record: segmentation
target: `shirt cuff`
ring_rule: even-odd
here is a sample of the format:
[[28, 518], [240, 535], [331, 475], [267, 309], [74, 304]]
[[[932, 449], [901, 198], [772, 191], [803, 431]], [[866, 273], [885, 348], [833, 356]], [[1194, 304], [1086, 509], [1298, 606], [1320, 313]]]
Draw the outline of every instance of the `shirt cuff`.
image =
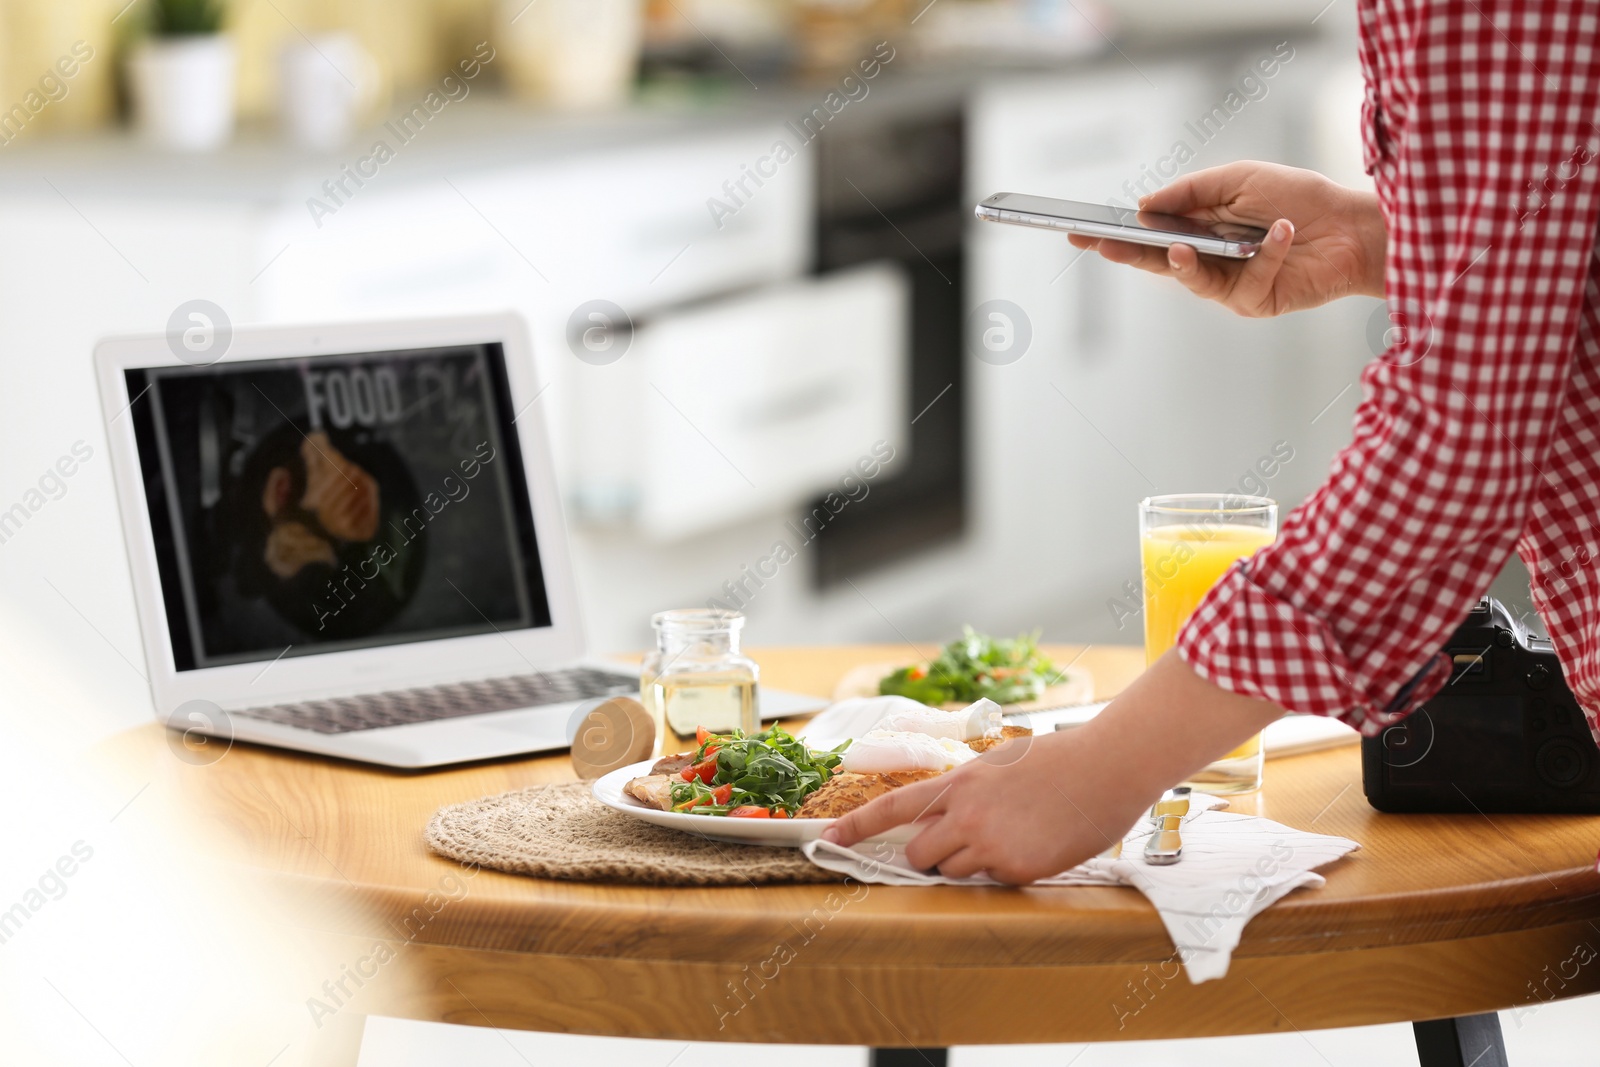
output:
[[1179, 634], [1176, 647], [1180, 658], [1205, 680], [1231, 692], [1272, 701], [1288, 711], [1336, 717], [1369, 737], [1406, 717], [1447, 683], [1451, 673], [1451, 659], [1442, 652], [1430, 659], [1398, 692], [1372, 692], [1362, 671], [1348, 660], [1335, 633], [1322, 619], [1306, 613], [1260, 587], [1250, 577], [1248, 560], [1237, 561], [1205, 596]]

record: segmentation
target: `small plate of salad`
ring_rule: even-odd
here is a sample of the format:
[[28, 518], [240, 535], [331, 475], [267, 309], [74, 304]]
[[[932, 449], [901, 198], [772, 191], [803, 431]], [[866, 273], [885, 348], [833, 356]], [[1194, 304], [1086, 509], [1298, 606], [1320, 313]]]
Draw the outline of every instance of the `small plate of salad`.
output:
[[913, 663], [874, 663], [849, 671], [835, 689], [834, 700], [883, 695], [901, 695], [931, 706], [959, 710], [982, 698], [991, 699], [1011, 713], [1093, 702], [1093, 680], [1081, 666], [1057, 664], [1039, 648], [1038, 631], [1013, 638], [996, 638], [965, 626], [962, 636], [942, 647], [934, 659]]

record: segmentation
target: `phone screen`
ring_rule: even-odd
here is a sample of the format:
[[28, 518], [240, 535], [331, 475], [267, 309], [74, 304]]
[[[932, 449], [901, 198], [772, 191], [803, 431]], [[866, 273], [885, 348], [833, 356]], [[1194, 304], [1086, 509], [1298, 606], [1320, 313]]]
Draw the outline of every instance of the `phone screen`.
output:
[[1267, 237], [1265, 229], [1232, 222], [1201, 220], [1182, 216], [1020, 194], [1001, 194], [991, 199], [992, 206], [1045, 216], [1093, 222], [1105, 225], [1135, 228], [1157, 232], [1242, 242], [1259, 243]]

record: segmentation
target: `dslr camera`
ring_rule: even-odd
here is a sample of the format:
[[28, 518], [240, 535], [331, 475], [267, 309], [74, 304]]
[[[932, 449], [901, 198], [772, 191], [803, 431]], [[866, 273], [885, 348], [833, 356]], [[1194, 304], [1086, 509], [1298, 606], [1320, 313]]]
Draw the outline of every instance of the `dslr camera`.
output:
[[1528, 633], [1497, 600], [1486, 597], [1475, 606], [1444, 648], [1455, 664], [1449, 683], [1402, 722], [1362, 741], [1363, 786], [1370, 805], [1383, 812], [1600, 813], [1600, 753], [1548, 639]]

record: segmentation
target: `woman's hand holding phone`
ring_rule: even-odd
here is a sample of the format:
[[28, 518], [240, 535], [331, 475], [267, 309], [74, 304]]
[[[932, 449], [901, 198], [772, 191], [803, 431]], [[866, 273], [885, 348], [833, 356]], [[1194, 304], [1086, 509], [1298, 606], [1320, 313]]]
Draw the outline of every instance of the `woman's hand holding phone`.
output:
[[1177, 244], [1165, 249], [1073, 234], [1069, 238], [1077, 248], [1096, 251], [1108, 260], [1176, 278], [1193, 292], [1246, 317], [1268, 317], [1318, 306], [1352, 293], [1382, 297], [1386, 231], [1375, 195], [1346, 188], [1313, 171], [1259, 162], [1237, 162], [1183, 176], [1140, 201], [1139, 209], [1258, 226], [1274, 218], [1259, 253], [1246, 261], [1199, 256], [1192, 246]]

